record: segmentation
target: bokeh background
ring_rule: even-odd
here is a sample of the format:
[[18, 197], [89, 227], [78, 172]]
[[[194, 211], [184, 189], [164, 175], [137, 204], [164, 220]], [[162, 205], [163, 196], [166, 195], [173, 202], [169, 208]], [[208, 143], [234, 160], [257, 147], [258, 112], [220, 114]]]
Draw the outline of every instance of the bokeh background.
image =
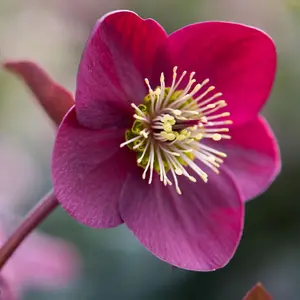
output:
[[[105, 13], [115, 9], [132, 9], [142, 16], [156, 18], [169, 33], [189, 23], [207, 20], [225, 20], [241, 22], [264, 29], [273, 37], [277, 45], [279, 58], [277, 79], [270, 99], [264, 111], [278, 138], [282, 153], [283, 163], [282, 173], [270, 189], [263, 195], [247, 204], [246, 221], [244, 235], [237, 253], [228, 266], [221, 270], [210, 273], [194, 273], [171, 268], [148, 253], [124, 227], [107, 230], [94, 230], [78, 224], [60, 208], [44, 222], [40, 228], [44, 232], [65, 239], [77, 248], [79, 262], [75, 280], [61, 288], [44, 290], [29, 287], [23, 295], [24, 299], [91, 300], [96, 299], [165, 300], [169, 299], [240, 300], [248, 289], [258, 281], [262, 281], [275, 299], [300, 300], [300, 201], [299, 190], [300, 168], [300, 99], [300, 0], [187, 0], [54, 0], [50, 1], [28, 0], [0, 0], [0, 59], [33, 59], [46, 68], [50, 75], [74, 92], [76, 71], [84, 44], [95, 21]], [[21, 217], [51, 188], [50, 161], [55, 129], [40, 107], [36, 105], [30, 92], [18, 78], [1, 70], [0, 75], [0, 222], [5, 223], [8, 233], [16, 227]]]

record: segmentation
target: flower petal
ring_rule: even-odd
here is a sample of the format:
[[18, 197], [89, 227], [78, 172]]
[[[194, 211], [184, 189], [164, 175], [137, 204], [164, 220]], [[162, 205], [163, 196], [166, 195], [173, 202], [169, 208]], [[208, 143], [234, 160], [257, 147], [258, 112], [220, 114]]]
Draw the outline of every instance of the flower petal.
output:
[[142, 101], [147, 92], [145, 86], [144, 80], [147, 76], [151, 80], [152, 72], [156, 68], [155, 59], [157, 50], [161, 43], [166, 40], [166, 34], [162, 27], [152, 19], [144, 20], [134, 13], [129, 11], [117, 11], [108, 14], [99, 20], [94, 29], [87, 44], [80, 64], [77, 81], [76, 103], [76, 107], [79, 123], [92, 128], [99, 128], [115, 126], [120, 127], [127, 126], [124, 123], [124, 115], [132, 115], [132, 110], [129, 103]]
[[261, 116], [250, 122], [238, 127], [233, 127], [230, 132], [232, 139], [230, 140], [224, 140], [217, 145], [215, 143], [211, 146], [227, 154], [223, 165], [221, 168], [221, 173], [223, 168], [229, 172], [240, 189], [242, 193], [244, 201], [254, 198], [266, 190], [273, 181], [280, 171], [281, 167], [280, 151], [275, 137], [267, 122], [261, 117]]
[[71, 281], [75, 280], [78, 275], [80, 266], [80, 258], [75, 248], [71, 244], [59, 239], [39, 233], [34, 233], [24, 241], [16, 251], [12, 259], [12, 263], [23, 285], [27, 286], [43, 288], [49, 288], [62, 287], [68, 285]]
[[209, 271], [225, 266], [234, 253], [239, 242], [242, 233], [244, 212], [242, 202], [238, 191], [233, 181], [223, 173], [223, 177], [209, 173], [209, 181], [206, 185], [203, 181], [193, 183], [185, 178], [180, 177], [180, 185], [183, 193], [180, 197], [173, 187], [165, 187], [157, 178], [151, 187], [137, 175], [132, 175], [128, 178], [120, 200], [120, 210], [123, 220], [145, 247], [160, 259], [180, 268], [201, 271]]
[[171, 34], [169, 38], [170, 49], [173, 57], [173, 63], [181, 68], [191, 72], [195, 70], [197, 82], [201, 82], [205, 79], [209, 78], [212, 85], [216, 87], [216, 92], [222, 92], [224, 98], [228, 104], [225, 110], [231, 112], [231, 118], [235, 125], [245, 123], [255, 116], [259, 112], [269, 96], [274, 79], [276, 67], [276, 51], [275, 46], [271, 38], [263, 32], [257, 29], [240, 24], [224, 22], [203, 22], [185, 27]]
[[7, 300], [16, 300], [20, 298], [16, 296], [17, 292], [13, 293], [14, 286], [9, 284], [9, 283], [5, 278], [5, 274], [4, 276], [2, 271], [2, 275], [0, 277], [0, 299]]
[[77, 220], [91, 227], [111, 227], [116, 226], [122, 223], [118, 210], [117, 205], [120, 193], [126, 173], [126, 169], [124, 165], [128, 160], [126, 156], [127, 152], [120, 148], [120, 144], [124, 138], [124, 132], [113, 130], [91, 130], [80, 126], [77, 121], [74, 107], [63, 121], [58, 131], [53, 154], [52, 165], [52, 173], [54, 189], [57, 198], [65, 210]]
[[274, 299], [272, 297], [267, 291], [261, 283], [257, 283], [247, 294], [243, 299], [244, 300], [270, 300]]
[[21, 76], [44, 109], [50, 118], [58, 125], [59, 125], [65, 115], [68, 111], [74, 104], [74, 100], [72, 94], [68, 91], [62, 86], [54, 81], [42, 68], [33, 62], [29, 61], [8, 61], [3, 64], [5, 68], [14, 73]]

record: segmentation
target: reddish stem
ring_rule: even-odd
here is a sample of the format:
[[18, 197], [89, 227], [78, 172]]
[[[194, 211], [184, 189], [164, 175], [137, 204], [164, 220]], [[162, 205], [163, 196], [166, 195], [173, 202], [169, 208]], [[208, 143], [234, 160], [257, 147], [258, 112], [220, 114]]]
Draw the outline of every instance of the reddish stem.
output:
[[27, 236], [47, 217], [59, 204], [57, 200], [52, 191], [50, 191], [32, 210], [25, 218], [23, 221], [11, 236], [7, 240], [1, 248], [0, 251], [0, 269], [1, 269], [14, 252]]

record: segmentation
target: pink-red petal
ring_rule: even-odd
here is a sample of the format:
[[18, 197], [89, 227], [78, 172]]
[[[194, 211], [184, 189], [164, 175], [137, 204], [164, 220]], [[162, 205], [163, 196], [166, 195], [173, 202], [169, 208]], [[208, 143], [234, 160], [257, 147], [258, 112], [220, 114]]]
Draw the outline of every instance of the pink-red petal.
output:
[[225, 174], [218, 176], [209, 172], [209, 182], [206, 184], [201, 181], [194, 183], [184, 178], [180, 178], [180, 184], [183, 195], [179, 196], [173, 187], [165, 187], [156, 176], [154, 184], [150, 186], [137, 174], [128, 178], [120, 200], [120, 210], [123, 220], [144, 246], [156, 256], [172, 265], [185, 269], [201, 271], [210, 271], [226, 265], [234, 253], [239, 242], [243, 227], [244, 210], [239, 192], [230, 177]]
[[39, 103], [44, 109], [50, 118], [58, 125], [59, 125], [65, 115], [68, 111], [74, 104], [74, 99], [71, 93], [62, 86], [56, 82], [39, 66], [34, 62], [23, 60], [25, 61], [8, 61], [3, 64], [5, 68], [14, 73], [21, 76], [37, 99]]
[[280, 151], [275, 137], [267, 122], [260, 116], [251, 122], [231, 129], [230, 134], [232, 136], [231, 140], [223, 141], [217, 144], [218, 143], [211, 144], [211, 146], [226, 153], [227, 155], [221, 168], [229, 172], [233, 179], [239, 187], [242, 193], [244, 201], [249, 200], [259, 195], [265, 191], [275, 179], [280, 171], [281, 167]]
[[74, 107], [67, 115], [60, 127], [57, 135], [53, 153], [52, 166], [52, 173], [54, 189], [56, 195], [63, 208], [78, 221], [92, 227], [113, 227], [122, 223], [118, 210], [117, 204], [127, 169], [125, 165], [128, 161], [126, 157], [127, 152], [120, 148], [120, 144], [124, 139], [124, 133], [119, 130], [91, 130], [80, 126], [77, 121]]
[[247, 122], [257, 115], [266, 101], [270, 93], [274, 79], [276, 67], [276, 51], [275, 46], [271, 38], [263, 32], [254, 28], [240, 24], [225, 22], [204, 22], [187, 26], [171, 34], [169, 38], [169, 46], [172, 56], [173, 64], [178, 65], [181, 70], [186, 70], [190, 72], [195, 71], [197, 80], [200, 84], [204, 79], [210, 79], [210, 84], [216, 87], [216, 92], [222, 92], [224, 100], [228, 103], [226, 110], [230, 112], [234, 125], [242, 124]]
[[101, 18], [95, 27], [88, 41], [82, 57], [77, 78], [76, 107], [79, 123], [90, 128], [99, 128], [115, 126], [120, 127], [126, 126], [124, 116], [132, 116], [132, 109], [129, 104], [133, 102], [137, 103], [142, 101], [147, 92], [144, 81], [146, 77], [151, 80], [152, 74], [157, 66], [154, 62], [158, 48], [166, 38], [166, 34], [162, 27], [152, 19], [144, 20], [134, 13], [129, 11], [118, 11], [108, 14]]
[[13, 257], [11, 263], [15, 270], [18, 278], [23, 286], [31, 287], [48, 288], [62, 287], [67, 285], [79, 275], [80, 259], [77, 252], [73, 246], [60, 239], [45, 235], [36, 233], [34, 233], [18, 248]]
[[15, 295], [18, 293], [14, 292], [16, 293], [13, 292], [14, 287], [5, 279], [5, 275], [3, 275], [4, 274], [0, 275], [0, 299], [7, 300], [16, 300], [19, 298]]
[[257, 283], [246, 295], [243, 299], [244, 300], [272, 300], [273, 298], [264, 287], [261, 283]]

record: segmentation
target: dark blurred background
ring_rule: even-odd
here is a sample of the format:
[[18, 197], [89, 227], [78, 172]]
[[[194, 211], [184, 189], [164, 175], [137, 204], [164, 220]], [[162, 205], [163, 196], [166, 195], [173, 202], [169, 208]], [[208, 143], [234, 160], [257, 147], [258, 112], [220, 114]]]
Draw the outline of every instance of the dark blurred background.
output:
[[[143, 17], [150, 17], [155, 19], [171, 32], [189, 23], [207, 20], [224, 20], [241, 22], [261, 28], [273, 37], [277, 45], [279, 60], [277, 78], [271, 97], [264, 111], [278, 138], [282, 153], [283, 163], [282, 173], [269, 190], [262, 196], [247, 204], [246, 221], [244, 235], [237, 253], [228, 266], [221, 270], [209, 273], [194, 273], [171, 268], [148, 253], [124, 227], [108, 230], [95, 230], [79, 225], [60, 208], [39, 228], [48, 233], [62, 238], [76, 245], [83, 261], [78, 279], [65, 288], [45, 291], [28, 289], [23, 299], [58, 299], [91, 300], [96, 299], [165, 300], [169, 299], [240, 300], [248, 289], [258, 281], [262, 281], [275, 299], [294, 300], [300, 299], [300, 202], [299, 190], [300, 170], [300, 137], [299, 133], [300, 119], [300, 54], [300, 0], [221, 0], [59, 0], [45, 1], [33, 0], [0, 0], [0, 59], [33, 59], [45, 67], [54, 78], [74, 92], [76, 72], [84, 44], [95, 21], [105, 13], [115, 9], [127, 9], [134, 10]], [[0, 215], [23, 216], [51, 187], [50, 165], [51, 153], [55, 132], [51, 123], [39, 107], [32, 101], [33, 97], [21, 81], [4, 71], [0, 71]]]

